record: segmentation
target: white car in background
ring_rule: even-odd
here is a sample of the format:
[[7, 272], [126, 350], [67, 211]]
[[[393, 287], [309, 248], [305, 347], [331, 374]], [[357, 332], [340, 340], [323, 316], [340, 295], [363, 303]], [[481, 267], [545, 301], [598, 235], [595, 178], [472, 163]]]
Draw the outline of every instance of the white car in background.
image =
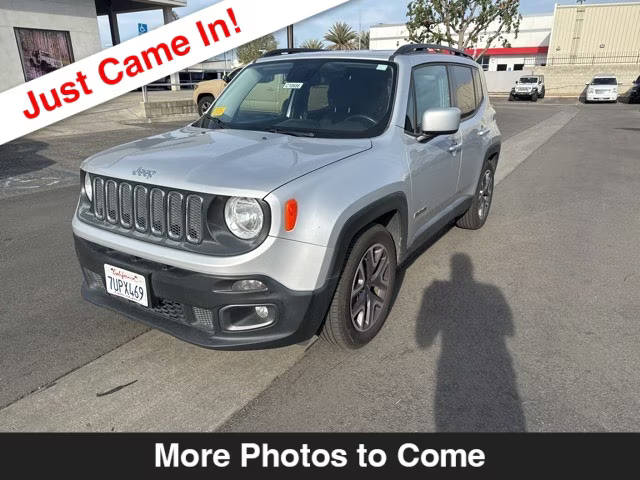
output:
[[600, 102], [604, 101], [611, 102], [618, 102], [618, 79], [613, 75], [600, 74], [602, 75], [596, 75], [590, 83], [587, 83], [586, 102]]

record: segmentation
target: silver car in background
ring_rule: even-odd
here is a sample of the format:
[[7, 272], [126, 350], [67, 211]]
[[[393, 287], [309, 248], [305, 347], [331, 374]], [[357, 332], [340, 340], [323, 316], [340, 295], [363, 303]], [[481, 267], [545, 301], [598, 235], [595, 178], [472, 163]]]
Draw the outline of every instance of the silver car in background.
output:
[[225, 349], [270, 348], [305, 341], [318, 334], [346, 348], [357, 348], [371, 341], [382, 328], [393, 300], [397, 268], [426, 241], [451, 222], [469, 230], [483, 227], [490, 210], [501, 139], [481, 67], [464, 52], [436, 45], [407, 45], [395, 51], [319, 51], [279, 50], [268, 53], [242, 70], [198, 121], [179, 130], [129, 143], [92, 156], [81, 165], [82, 190], [73, 225], [77, 254], [84, 274], [83, 295], [87, 300], [203, 347]]

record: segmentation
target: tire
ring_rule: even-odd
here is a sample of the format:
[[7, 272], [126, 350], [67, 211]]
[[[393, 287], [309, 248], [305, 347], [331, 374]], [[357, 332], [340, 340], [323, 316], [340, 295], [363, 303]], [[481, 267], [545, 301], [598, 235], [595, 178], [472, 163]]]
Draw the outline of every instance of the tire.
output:
[[538, 100], [538, 92], [536, 91], [534, 91], [531, 96], [531, 101], [533, 102], [537, 102]]
[[489, 214], [492, 201], [495, 180], [494, 179], [495, 172], [491, 162], [485, 161], [480, 176], [471, 206], [463, 216], [458, 219], [457, 226], [464, 229], [475, 230], [480, 229], [485, 223]]
[[216, 99], [211, 95], [205, 95], [201, 97], [200, 97], [198, 101], [198, 112], [200, 116], [204, 115], [204, 114], [208, 109], [214, 101]]
[[[397, 263], [395, 244], [389, 232], [382, 225], [374, 225], [359, 235], [349, 250], [347, 260], [337, 285], [321, 335], [324, 340], [345, 349], [357, 349], [367, 344], [375, 337], [382, 327], [388, 314], [394, 293]], [[373, 275], [369, 275], [367, 265], [373, 265], [372, 270]], [[383, 299], [381, 303], [373, 303], [374, 297]], [[358, 303], [362, 310], [358, 311]]]
[[508, 101], [513, 102], [515, 100], [515, 96], [512, 94], [510, 94], [508, 100]]
[[545, 98], [546, 92], [546, 90], [544, 86], [543, 87], [541, 93], [539, 97], [541, 99]]

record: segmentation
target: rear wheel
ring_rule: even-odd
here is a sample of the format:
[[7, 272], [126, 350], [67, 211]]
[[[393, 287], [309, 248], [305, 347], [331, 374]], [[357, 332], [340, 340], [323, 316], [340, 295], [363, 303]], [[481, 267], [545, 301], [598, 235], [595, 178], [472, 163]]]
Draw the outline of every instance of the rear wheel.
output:
[[492, 197], [494, 188], [494, 169], [492, 165], [489, 161], [485, 161], [477, 186], [476, 192], [471, 205], [467, 211], [457, 222], [457, 226], [461, 228], [474, 230], [479, 229], [484, 225], [489, 214], [492, 201]]
[[201, 97], [200, 97], [198, 101], [198, 113], [202, 116], [207, 111], [214, 101], [214, 97], [211, 95], [205, 95]]
[[355, 349], [363, 346], [375, 337], [383, 325], [388, 314], [394, 292], [397, 266], [395, 244], [389, 232], [382, 225], [374, 225], [359, 236], [349, 251], [347, 261], [337, 286], [321, 335], [327, 341], [344, 348]]

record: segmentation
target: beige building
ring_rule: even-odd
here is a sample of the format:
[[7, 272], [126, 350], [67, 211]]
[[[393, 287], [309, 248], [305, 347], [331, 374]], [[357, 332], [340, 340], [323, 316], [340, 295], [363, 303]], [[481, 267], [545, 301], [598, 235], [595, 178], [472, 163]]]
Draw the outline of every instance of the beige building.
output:
[[549, 64], [562, 64], [575, 57], [571, 63], [610, 63], [604, 60], [610, 59], [615, 63], [633, 63], [640, 55], [640, 2], [629, 3], [589, 4], [561, 6], [556, 4], [555, 17], [549, 51]]

